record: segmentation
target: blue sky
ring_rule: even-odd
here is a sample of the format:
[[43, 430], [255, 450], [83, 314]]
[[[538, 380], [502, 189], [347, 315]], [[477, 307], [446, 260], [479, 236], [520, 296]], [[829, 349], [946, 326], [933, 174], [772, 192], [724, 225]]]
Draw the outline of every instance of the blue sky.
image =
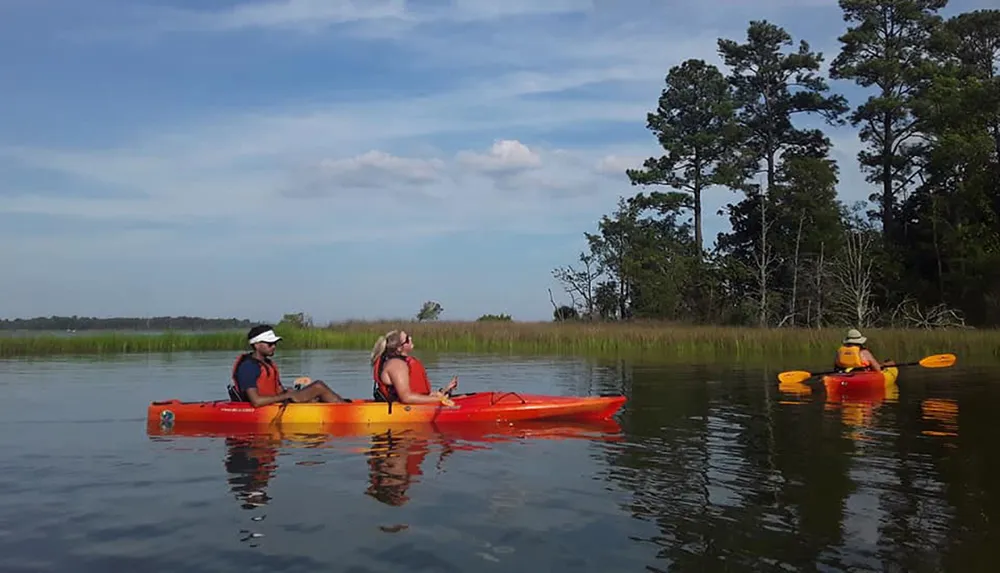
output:
[[[574, 261], [600, 216], [613, 210], [618, 196], [635, 193], [623, 171], [660, 151], [644, 124], [670, 67], [692, 56], [717, 63], [716, 38], [723, 36], [743, 41], [749, 19], [769, 19], [832, 60], [843, 25], [835, 0], [545, 0], [423, 0], [159, 0], [0, 0], [0, 237], [6, 246], [0, 255], [0, 316], [77, 315], [113, 316], [194, 315], [276, 320], [285, 312], [306, 312], [318, 320], [412, 317], [425, 299], [440, 301], [444, 319], [473, 319], [484, 313], [510, 313], [519, 321], [551, 318], [547, 287], [561, 295], [550, 269]], [[842, 172], [839, 193], [849, 203], [872, 192], [856, 168], [857, 138], [851, 130], [831, 131]], [[709, 240], [729, 225], [715, 211], [738, 197], [726, 190], [707, 194], [705, 228]], [[947, 12], [989, 7], [987, 2], [952, 2]], [[834, 81], [834, 86], [856, 100], [853, 86]]]

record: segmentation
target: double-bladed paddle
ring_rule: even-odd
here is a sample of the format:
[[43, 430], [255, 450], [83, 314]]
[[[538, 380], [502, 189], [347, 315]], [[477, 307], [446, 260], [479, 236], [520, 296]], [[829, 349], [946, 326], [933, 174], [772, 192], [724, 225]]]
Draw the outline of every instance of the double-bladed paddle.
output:
[[[954, 365], [957, 359], [954, 354], [938, 354], [927, 356], [916, 362], [891, 364], [882, 366], [883, 368], [894, 367], [913, 366], [917, 365], [927, 368], [945, 368]], [[833, 371], [814, 373], [798, 370], [800, 371], [788, 371], [782, 372], [778, 375], [778, 379], [781, 383], [788, 384], [800, 383], [812, 377], [817, 376], [833, 374], [841, 374], [841, 372]]]

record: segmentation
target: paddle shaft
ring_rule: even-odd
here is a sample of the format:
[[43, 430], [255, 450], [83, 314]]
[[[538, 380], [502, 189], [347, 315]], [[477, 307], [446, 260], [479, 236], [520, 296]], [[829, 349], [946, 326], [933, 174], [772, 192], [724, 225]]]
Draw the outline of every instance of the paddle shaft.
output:
[[[845, 372], [833, 370], [831, 371], [816, 373], [812, 373], [812, 377], [829, 375], [849, 375], [853, 373], [870, 372], [870, 370], [859, 370], [852, 372]], [[915, 361], [915, 362], [887, 364], [882, 364], [880, 369], [885, 370], [886, 368], [921, 365], [921, 361]]]

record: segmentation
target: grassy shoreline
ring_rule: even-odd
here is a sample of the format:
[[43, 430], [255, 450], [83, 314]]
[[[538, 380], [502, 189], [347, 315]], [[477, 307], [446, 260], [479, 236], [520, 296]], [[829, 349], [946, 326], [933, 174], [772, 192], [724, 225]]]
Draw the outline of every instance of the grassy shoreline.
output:
[[[282, 324], [277, 327], [285, 348], [302, 349], [343, 349], [370, 350], [377, 336], [400, 326], [413, 336], [418, 349], [443, 352], [487, 352], [491, 353], [573, 355], [649, 355], [667, 358], [708, 358], [745, 359], [768, 357], [828, 357], [838, 345], [845, 329], [766, 329], [708, 326], [690, 326], [655, 322], [633, 323], [430, 322], [425, 323], [347, 322], [318, 328], [296, 329]], [[94, 331], [65, 336], [48, 334], [0, 338], [0, 358], [81, 354], [119, 354], [230, 350], [237, 351], [245, 347], [245, 332], [138, 334]], [[1000, 330], [913, 330], [865, 329], [876, 355], [901, 360], [912, 360], [924, 355], [943, 352], [956, 353], [963, 360], [1000, 361]]]

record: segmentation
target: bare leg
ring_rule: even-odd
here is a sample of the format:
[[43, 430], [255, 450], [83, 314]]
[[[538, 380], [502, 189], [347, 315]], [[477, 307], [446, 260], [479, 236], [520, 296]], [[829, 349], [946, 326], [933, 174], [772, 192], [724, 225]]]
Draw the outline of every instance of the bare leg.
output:
[[303, 388], [292, 393], [292, 401], [297, 403], [317, 401], [327, 403], [342, 403], [347, 401], [338, 394], [333, 391], [321, 380], [316, 380]]

